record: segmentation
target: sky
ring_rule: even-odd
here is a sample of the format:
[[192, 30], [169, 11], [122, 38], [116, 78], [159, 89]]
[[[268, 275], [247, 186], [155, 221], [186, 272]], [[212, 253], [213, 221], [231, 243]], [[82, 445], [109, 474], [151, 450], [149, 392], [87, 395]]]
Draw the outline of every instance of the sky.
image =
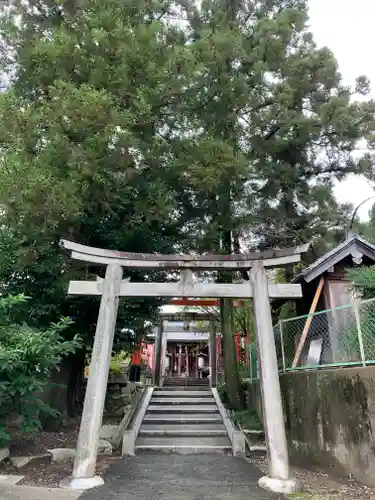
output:
[[[338, 61], [340, 70], [345, 83], [352, 84], [357, 76], [364, 74], [368, 76], [372, 83], [372, 95], [375, 99], [375, 59], [372, 55], [374, 45], [375, 15], [375, 0], [310, 0], [310, 28], [314, 35], [316, 43], [320, 46], [327, 46], [332, 50]], [[335, 195], [340, 202], [350, 202], [356, 206], [371, 195], [375, 196], [375, 191], [366, 180], [352, 176], [336, 186]], [[361, 219], [367, 220], [368, 212], [375, 200], [367, 202], [359, 211]]]

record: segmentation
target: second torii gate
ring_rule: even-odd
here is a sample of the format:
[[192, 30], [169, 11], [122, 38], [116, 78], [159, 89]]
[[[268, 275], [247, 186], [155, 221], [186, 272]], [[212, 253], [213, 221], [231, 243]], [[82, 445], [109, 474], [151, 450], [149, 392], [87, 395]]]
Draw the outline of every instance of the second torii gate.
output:
[[[127, 253], [90, 247], [64, 240], [62, 245], [71, 251], [72, 258], [97, 265], [106, 265], [105, 278], [94, 281], [71, 281], [68, 293], [72, 295], [101, 295], [101, 301], [91, 360], [91, 368], [87, 386], [72, 477], [62, 481], [61, 486], [79, 489], [89, 488], [102, 484], [103, 480], [95, 475], [97, 448], [103, 413], [111, 354], [116, 323], [119, 297], [201, 297], [224, 298], [253, 298], [256, 328], [264, 423], [269, 461], [269, 475], [258, 480], [261, 487], [280, 493], [294, 493], [299, 485], [290, 475], [290, 471], [279, 378], [269, 298], [296, 298], [302, 296], [301, 286], [297, 284], [268, 284], [266, 268], [279, 267], [300, 261], [300, 254], [307, 250], [308, 244], [295, 248], [257, 252], [245, 255], [166, 255]], [[133, 283], [128, 279], [123, 280], [123, 268], [172, 269], [181, 271], [180, 282], [158, 283]], [[250, 280], [239, 283], [193, 283], [192, 271], [236, 270], [250, 270]]]

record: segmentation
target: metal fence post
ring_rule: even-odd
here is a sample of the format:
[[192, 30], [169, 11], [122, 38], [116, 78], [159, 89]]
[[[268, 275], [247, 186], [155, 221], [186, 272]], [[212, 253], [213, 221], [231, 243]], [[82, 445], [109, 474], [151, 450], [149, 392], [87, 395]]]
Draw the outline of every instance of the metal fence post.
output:
[[358, 301], [356, 299], [353, 304], [353, 308], [355, 316], [357, 329], [358, 338], [360, 350], [361, 359], [363, 367], [364, 366], [366, 366], [366, 362], [364, 348], [362, 331], [360, 318], [358, 305]]
[[281, 343], [282, 359], [283, 371], [285, 374], [286, 370], [286, 365], [285, 354], [284, 341], [283, 326], [283, 322], [281, 319], [279, 323], [280, 339]]

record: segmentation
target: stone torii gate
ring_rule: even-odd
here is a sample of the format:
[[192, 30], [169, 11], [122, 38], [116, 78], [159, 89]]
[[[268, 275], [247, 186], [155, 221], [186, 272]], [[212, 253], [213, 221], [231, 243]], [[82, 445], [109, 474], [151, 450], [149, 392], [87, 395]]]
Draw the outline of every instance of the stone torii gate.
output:
[[[269, 474], [258, 481], [261, 487], [280, 493], [294, 493], [297, 489], [297, 482], [291, 478], [274, 337], [269, 298], [296, 298], [302, 296], [301, 286], [297, 284], [268, 284], [266, 268], [276, 268], [300, 261], [300, 254], [308, 250], [308, 244], [295, 248], [252, 253], [245, 255], [167, 255], [128, 253], [90, 247], [64, 240], [62, 245], [70, 251], [73, 259], [106, 266], [105, 278], [94, 281], [71, 281], [68, 293], [72, 295], [99, 295], [101, 299], [91, 361], [91, 368], [87, 386], [72, 477], [62, 480], [61, 486], [77, 489], [91, 488], [103, 483], [102, 479], [95, 475], [97, 448], [103, 413], [111, 354], [118, 310], [119, 297], [201, 297], [224, 298], [253, 298], [262, 394], [263, 414], [269, 461]], [[180, 282], [158, 283], [133, 283], [128, 279], [123, 280], [123, 268], [166, 269], [181, 270]], [[194, 283], [192, 277], [192, 271], [236, 270], [250, 270], [250, 280], [239, 283]]]

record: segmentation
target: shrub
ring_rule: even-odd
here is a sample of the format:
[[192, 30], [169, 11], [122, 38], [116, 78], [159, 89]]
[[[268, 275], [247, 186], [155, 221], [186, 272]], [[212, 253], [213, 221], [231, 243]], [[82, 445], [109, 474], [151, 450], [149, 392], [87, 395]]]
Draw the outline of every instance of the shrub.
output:
[[0, 297], [0, 442], [4, 443], [10, 439], [5, 426], [10, 415], [17, 415], [20, 429], [26, 431], [34, 431], [40, 429], [41, 425], [40, 418], [42, 414], [57, 415], [56, 411], [40, 399], [41, 392], [49, 386], [51, 372], [59, 367], [63, 357], [74, 352], [80, 345], [80, 339], [76, 337], [70, 341], [63, 340], [62, 332], [72, 322], [67, 318], [63, 318], [57, 323], [52, 324], [49, 328], [43, 331], [31, 327], [26, 324], [16, 324], [12, 319], [12, 312], [17, 305], [28, 299], [24, 295]]
[[227, 406], [229, 401], [228, 396], [227, 388], [225, 384], [221, 383], [220, 382], [217, 386], [218, 393], [222, 402], [225, 406]]
[[117, 375], [122, 374], [124, 371], [124, 366], [126, 363], [130, 364], [131, 357], [128, 352], [122, 351], [121, 352], [116, 354], [112, 355], [110, 362], [110, 373]]
[[243, 429], [256, 430], [264, 430], [257, 414], [253, 411], [247, 410], [235, 411], [234, 416], [237, 423], [240, 424]]

